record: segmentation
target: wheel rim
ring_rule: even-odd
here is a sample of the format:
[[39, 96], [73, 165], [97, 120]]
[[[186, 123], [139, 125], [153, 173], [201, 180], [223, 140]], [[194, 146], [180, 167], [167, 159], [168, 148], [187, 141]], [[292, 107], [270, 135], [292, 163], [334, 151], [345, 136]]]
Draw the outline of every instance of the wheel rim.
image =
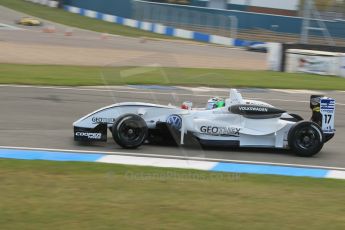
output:
[[141, 125], [136, 122], [127, 120], [122, 123], [119, 128], [119, 132], [118, 132], [121, 139], [128, 143], [132, 143], [138, 141], [142, 138], [143, 134], [143, 131]]
[[315, 144], [317, 141], [318, 140], [316, 131], [313, 129], [309, 127], [307, 127], [300, 130], [296, 133], [296, 144], [301, 148], [305, 149], [309, 149], [315, 146]]

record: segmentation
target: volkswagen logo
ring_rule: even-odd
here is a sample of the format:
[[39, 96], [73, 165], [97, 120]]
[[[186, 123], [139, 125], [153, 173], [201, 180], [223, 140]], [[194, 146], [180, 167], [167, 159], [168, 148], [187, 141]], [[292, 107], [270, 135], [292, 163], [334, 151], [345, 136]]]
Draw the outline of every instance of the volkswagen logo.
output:
[[176, 115], [170, 115], [167, 119], [167, 121], [166, 122], [176, 129], [178, 130], [181, 129], [182, 123], [182, 118], [180, 116]]

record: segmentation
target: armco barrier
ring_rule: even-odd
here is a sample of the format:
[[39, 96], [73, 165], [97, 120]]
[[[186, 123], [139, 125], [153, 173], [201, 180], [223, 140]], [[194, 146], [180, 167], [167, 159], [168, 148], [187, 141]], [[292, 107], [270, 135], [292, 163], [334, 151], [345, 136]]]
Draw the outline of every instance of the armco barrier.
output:
[[118, 24], [136, 28], [143, 30], [165, 35], [198, 41], [228, 46], [237, 46], [242, 47], [260, 43], [264, 44], [263, 42], [251, 41], [236, 39], [203, 33], [187, 30], [166, 26], [162, 24], [157, 23], [153, 23], [135, 20], [102, 13], [91, 10], [81, 8], [73, 6], [65, 5], [64, 9], [72, 13], [80, 14], [84, 16], [101, 20]]
[[64, 5], [76, 6], [76, 7], [93, 10], [98, 12], [102, 12], [102, 13], [115, 15], [128, 18], [132, 18], [132, 0], [63, 0]]

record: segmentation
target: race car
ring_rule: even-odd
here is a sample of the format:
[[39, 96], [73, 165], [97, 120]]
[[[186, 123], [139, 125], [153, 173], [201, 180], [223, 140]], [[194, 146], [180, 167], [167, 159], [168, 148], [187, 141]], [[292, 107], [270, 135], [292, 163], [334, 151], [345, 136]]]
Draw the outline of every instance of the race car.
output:
[[251, 43], [246, 46], [246, 50], [249, 51], [258, 52], [267, 53], [268, 47], [266, 43], [260, 42], [255, 42]]
[[42, 22], [39, 20], [34, 18], [28, 17], [22, 17], [22, 18], [16, 21], [16, 24], [24, 25], [29, 26], [38, 26], [42, 25]]
[[202, 146], [243, 147], [290, 149], [299, 156], [309, 157], [314, 155], [320, 151], [325, 143], [333, 137], [335, 132], [334, 126], [335, 100], [321, 95], [311, 95], [310, 106], [312, 113], [311, 120], [304, 120], [300, 115], [292, 114], [261, 101], [244, 99], [236, 89], [231, 89], [229, 98], [223, 99], [218, 97], [209, 99], [205, 108], [192, 108], [192, 102], [185, 102], [180, 106], [164, 105], [136, 102], [117, 103], [97, 110], [81, 118], [73, 123], [74, 131], [74, 140], [80, 142], [106, 141], [109, 129], [115, 142], [124, 148], [137, 148], [145, 143], [160, 144], [169, 141], [182, 145], [196, 142]]

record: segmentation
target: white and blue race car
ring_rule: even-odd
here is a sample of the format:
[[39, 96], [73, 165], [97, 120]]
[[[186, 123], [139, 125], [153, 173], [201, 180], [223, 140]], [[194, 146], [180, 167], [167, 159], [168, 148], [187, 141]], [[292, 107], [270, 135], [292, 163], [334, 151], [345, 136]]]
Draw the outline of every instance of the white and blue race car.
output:
[[321, 150], [324, 144], [333, 137], [335, 132], [334, 126], [335, 104], [334, 99], [318, 95], [311, 96], [310, 105], [312, 112], [311, 120], [304, 120], [298, 115], [292, 114], [261, 101], [243, 99], [240, 93], [236, 89], [231, 89], [229, 98], [222, 100], [218, 98], [209, 100], [206, 108], [192, 108], [192, 102], [186, 102], [180, 107], [168, 105], [168, 106], [155, 104], [134, 102], [118, 103], [102, 108], [83, 117], [74, 122], [74, 140], [82, 142], [106, 141], [109, 129], [115, 142], [124, 148], [136, 148], [145, 143], [162, 143], [168, 140], [181, 145], [192, 143], [198, 143], [204, 146], [217, 146], [254, 147], [290, 149], [300, 156], [313, 156]]

